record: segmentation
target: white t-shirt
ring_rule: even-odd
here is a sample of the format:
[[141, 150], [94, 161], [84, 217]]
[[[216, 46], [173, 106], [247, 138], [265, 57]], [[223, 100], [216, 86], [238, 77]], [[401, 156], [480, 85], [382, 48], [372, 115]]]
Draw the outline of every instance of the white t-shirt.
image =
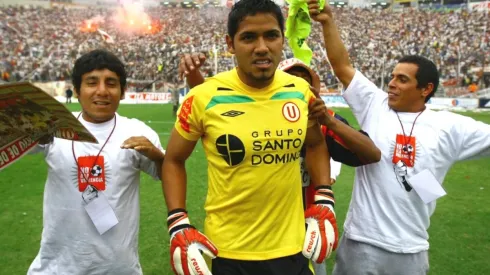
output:
[[[40, 251], [29, 268], [28, 275], [46, 274], [53, 275], [84, 275], [107, 274], [129, 275], [142, 274], [138, 253], [138, 236], [140, 211], [139, 200], [140, 171], [144, 171], [155, 179], [159, 179], [158, 168], [154, 162], [132, 149], [121, 149], [120, 147], [125, 140], [133, 136], [144, 136], [158, 148], [163, 151], [157, 133], [141, 121], [116, 115], [116, 128], [100, 155], [104, 158], [103, 169], [105, 173], [106, 189], [102, 191], [117, 216], [119, 223], [101, 236], [84, 209], [84, 204], [78, 186], [78, 171], [72, 151], [72, 141], [55, 138], [51, 144], [46, 145], [43, 149], [48, 167], [48, 177], [45, 185], [43, 211], [43, 228]], [[74, 142], [74, 150], [77, 158], [84, 156], [96, 156], [114, 127], [114, 119], [100, 124], [88, 123], [80, 116], [80, 121], [97, 139], [100, 144]]]
[[[358, 71], [343, 95], [353, 112], [363, 130], [367, 132], [383, 154], [379, 163], [357, 167], [353, 193], [344, 227], [344, 236], [350, 239], [370, 244], [397, 253], [413, 253], [428, 250], [429, 246], [427, 229], [430, 223], [430, 217], [435, 209], [436, 203], [425, 204], [414, 190], [407, 192], [395, 172], [393, 160], [397, 134], [403, 135], [402, 128], [396, 114], [388, 105], [388, 95], [378, 88]], [[446, 174], [454, 162], [478, 156], [490, 155], [490, 125], [478, 122], [471, 118], [445, 111], [437, 112], [426, 109], [419, 117], [414, 127], [412, 136], [416, 139], [414, 166], [407, 169], [408, 177], [427, 169], [434, 175], [438, 182], [442, 184]], [[406, 133], [409, 137], [414, 120], [419, 113], [398, 113]]]

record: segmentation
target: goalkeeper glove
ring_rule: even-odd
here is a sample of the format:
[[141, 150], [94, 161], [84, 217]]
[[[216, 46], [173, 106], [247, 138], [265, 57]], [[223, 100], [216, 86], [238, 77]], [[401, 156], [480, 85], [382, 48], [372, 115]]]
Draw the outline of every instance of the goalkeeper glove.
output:
[[320, 186], [315, 188], [315, 202], [305, 212], [305, 219], [307, 226], [306, 235], [302, 252], [305, 257], [317, 263], [321, 263], [331, 255], [332, 251], [337, 248], [338, 238], [338, 232], [334, 209], [334, 195], [331, 186]]
[[168, 213], [167, 223], [170, 236], [170, 251], [171, 265], [174, 273], [178, 275], [211, 275], [206, 263], [201, 253], [202, 252], [214, 259], [217, 255], [218, 251], [208, 238], [191, 225], [188, 218], [187, 213], [184, 209], [176, 209]]

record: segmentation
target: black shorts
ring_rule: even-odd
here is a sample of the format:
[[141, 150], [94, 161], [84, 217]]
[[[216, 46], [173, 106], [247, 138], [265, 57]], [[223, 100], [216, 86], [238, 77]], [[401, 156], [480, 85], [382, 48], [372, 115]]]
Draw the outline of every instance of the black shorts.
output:
[[212, 274], [215, 275], [313, 275], [312, 271], [309, 268], [309, 261], [300, 253], [285, 257], [268, 260], [258, 261], [250, 261], [229, 259], [217, 257], [212, 262]]

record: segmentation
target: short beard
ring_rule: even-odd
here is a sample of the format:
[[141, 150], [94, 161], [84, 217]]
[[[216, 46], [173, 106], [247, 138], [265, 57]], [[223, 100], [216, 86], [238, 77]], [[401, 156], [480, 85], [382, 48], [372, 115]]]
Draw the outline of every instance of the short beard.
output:
[[267, 82], [271, 80], [274, 76], [274, 74], [270, 75], [272, 76], [267, 76], [265, 72], [262, 72], [260, 76], [258, 77], [257, 77], [252, 73], [247, 73], [247, 74], [249, 78], [254, 80], [258, 82], [259, 83]]

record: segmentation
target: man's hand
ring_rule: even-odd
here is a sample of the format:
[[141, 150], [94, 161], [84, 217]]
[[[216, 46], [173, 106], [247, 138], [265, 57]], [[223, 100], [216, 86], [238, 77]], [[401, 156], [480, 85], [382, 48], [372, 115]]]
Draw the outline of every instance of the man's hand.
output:
[[178, 75], [181, 81], [186, 76], [192, 73], [197, 72], [198, 72], [200, 67], [205, 63], [206, 57], [203, 53], [195, 54], [197, 53], [189, 54], [187, 53], [181, 56], [179, 67], [178, 70]]
[[338, 232], [334, 208], [334, 196], [330, 186], [316, 186], [315, 203], [305, 211], [305, 218], [307, 226], [306, 235], [302, 252], [305, 257], [317, 263], [322, 263], [325, 259], [329, 258], [332, 252], [337, 248], [338, 240]]
[[145, 156], [149, 158], [151, 160], [156, 162], [161, 161], [164, 159], [164, 153], [160, 150], [144, 136], [140, 136], [138, 137], [132, 137], [126, 140], [125, 140], [121, 146], [121, 148], [126, 149], [133, 149]]
[[315, 96], [316, 98], [320, 98], [320, 96], [321, 98], [320, 93], [314, 86], [310, 86], [310, 89]]
[[328, 22], [328, 21], [333, 19], [333, 16], [331, 8], [329, 5], [328, 1], [326, 1], [323, 10], [320, 10], [318, 0], [308, 0], [307, 2], [310, 16], [313, 20], [323, 24]]
[[322, 125], [327, 126], [327, 129], [331, 123], [335, 123], [335, 118], [329, 113], [324, 101], [322, 100], [320, 96], [317, 96], [317, 98], [311, 101], [308, 107], [309, 107], [309, 111], [308, 116], [309, 119], [315, 119]]
[[170, 240], [171, 244], [170, 251], [171, 264], [173, 271], [176, 275], [196, 275], [200, 274], [207, 275], [212, 275], [207, 266], [206, 262], [201, 254], [203, 253], [213, 259], [218, 255], [218, 250], [206, 236], [201, 233], [191, 225], [187, 216], [187, 212], [183, 209], [176, 209], [169, 212], [167, 220], [168, 229], [171, 236]]
[[40, 145], [45, 145], [53, 142], [54, 138], [54, 135], [53, 134], [49, 134], [47, 135], [46, 135], [40, 138], [38, 142], [39, 142]]

